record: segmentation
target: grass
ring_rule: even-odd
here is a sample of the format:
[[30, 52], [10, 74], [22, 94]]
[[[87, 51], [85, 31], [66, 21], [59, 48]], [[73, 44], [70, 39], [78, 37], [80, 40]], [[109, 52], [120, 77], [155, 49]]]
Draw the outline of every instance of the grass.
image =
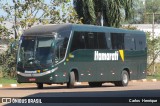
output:
[[16, 79], [3, 78], [0, 78], [0, 84], [16, 84], [17, 83]]
[[155, 79], [160, 80], [160, 72], [158, 72], [154, 75], [151, 75], [147, 76], [147, 79], [151, 80], [149, 79]]
[[160, 80], [160, 75], [150, 75], [152, 76], [147, 76], [147, 79], [151, 80], [149, 79], [155, 79]]

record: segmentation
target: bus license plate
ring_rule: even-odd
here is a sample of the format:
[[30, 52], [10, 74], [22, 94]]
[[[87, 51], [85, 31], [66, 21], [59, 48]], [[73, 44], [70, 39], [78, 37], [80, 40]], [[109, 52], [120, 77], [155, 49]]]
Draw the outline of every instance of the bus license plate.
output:
[[36, 81], [36, 78], [29, 78], [29, 81], [34, 82], [32, 81]]

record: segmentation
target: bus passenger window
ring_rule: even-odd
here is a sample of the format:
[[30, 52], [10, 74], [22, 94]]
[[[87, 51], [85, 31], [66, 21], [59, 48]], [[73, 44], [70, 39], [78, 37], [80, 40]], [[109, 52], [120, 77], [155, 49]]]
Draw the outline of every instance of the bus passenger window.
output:
[[144, 41], [145, 37], [144, 37], [140, 35], [138, 36], [136, 36], [136, 50], [145, 50], [146, 46], [145, 42]]
[[135, 44], [135, 40], [131, 35], [127, 34], [126, 34], [124, 38], [125, 44], [125, 50], [135, 50], [136, 49]]
[[112, 49], [124, 49], [124, 34], [122, 33], [111, 33], [111, 39]]
[[73, 38], [71, 46], [71, 52], [76, 50], [79, 49], [108, 49], [106, 38], [106, 37], [105, 33], [101, 32], [74, 32]]
[[78, 49], [85, 49], [85, 42], [84, 33], [80, 32], [74, 32], [73, 38], [71, 46], [71, 52], [72, 52]]
[[86, 32], [85, 35], [85, 39], [86, 49], [98, 49], [97, 38], [97, 33], [95, 32]]
[[107, 45], [107, 49], [112, 49], [111, 41], [110, 34], [111, 33], [106, 33], [106, 39]]
[[105, 33], [99, 32], [97, 33], [98, 41], [98, 48], [101, 49], [108, 49], [106, 39]]

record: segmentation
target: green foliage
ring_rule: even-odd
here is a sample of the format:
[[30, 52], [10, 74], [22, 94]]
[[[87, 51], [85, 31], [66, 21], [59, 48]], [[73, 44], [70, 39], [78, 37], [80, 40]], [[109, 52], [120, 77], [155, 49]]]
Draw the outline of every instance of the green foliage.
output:
[[158, 36], [153, 38], [153, 36], [149, 33], [145, 34], [147, 35], [147, 40], [148, 54], [148, 70], [151, 71], [149, 72], [153, 74], [157, 72], [152, 72], [154, 71], [153, 68], [153, 64], [155, 64], [155, 60], [157, 59], [160, 54], [160, 37]]
[[137, 27], [135, 27], [131, 25], [126, 25], [128, 26], [122, 26], [123, 29], [133, 30], [137, 30]]
[[160, 8], [160, 1], [158, 0], [146, 0], [146, 11], [150, 13], [154, 13], [159, 12]]
[[0, 59], [1, 61], [0, 62], [2, 66], [3, 77], [7, 78], [10, 77], [8, 78], [12, 78], [16, 77], [16, 68], [15, 70], [16, 64], [16, 59], [18, 44], [17, 46], [16, 41], [11, 40], [10, 46], [8, 50], [4, 53], [2, 54], [0, 54]]
[[133, 1], [131, 0], [74, 0], [75, 8], [80, 18], [82, 17], [83, 20], [81, 21], [85, 24], [93, 24], [100, 25], [101, 19], [102, 15], [103, 16], [103, 20], [104, 26], [110, 26], [119, 27], [122, 21], [131, 18], [132, 8]]
[[[20, 27], [24, 29], [27, 29], [36, 23], [38, 23], [40, 19], [47, 17], [49, 15], [47, 15], [49, 11], [48, 12], [48, 7], [46, 3], [45, 4], [44, 0], [13, 0], [12, 2], [11, 0], [9, 4], [8, 1], [4, 2], [2, 2], [1, 1], [0, 6], [7, 15], [8, 16], [3, 16], [5, 20], [9, 19], [13, 19], [15, 24], [14, 23], [13, 29], [14, 27], [14, 30], [18, 32], [18, 27]], [[17, 37], [16, 35], [20, 35], [19, 36], [21, 35], [17, 33], [18, 34], [15, 34], [15, 39]], [[3, 36], [5, 36], [4, 34]]]
[[141, 0], [134, 0], [134, 4], [133, 9], [134, 7], [133, 16], [133, 17], [130, 22], [133, 23], [138, 23], [142, 24], [147, 23], [152, 23], [153, 19], [153, 13], [157, 14], [155, 16], [155, 23], [160, 23], [160, 0], [143, 0], [145, 1]]
[[[72, 5], [70, 0], [65, 0], [57, 1], [59, 0], [54, 0], [50, 2], [54, 5], [52, 6], [55, 6], [55, 9], [50, 9], [50, 14], [49, 16], [51, 20], [50, 23], [54, 24], [67, 23], [82, 23], [80, 19], [79, 19], [77, 14], [75, 10]], [[58, 8], [56, 8], [57, 6], [58, 4]]]
[[0, 25], [0, 38], [7, 38], [11, 33], [5, 26]]
[[144, 6], [145, 2], [142, 0], [133, 0], [133, 5], [132, 14], [132, 18], [131, 18], [128, 20], [126, 21], [129, 23], [140, 24], [144, 23], [145, 19], [145, 4]]
[[148, 23], [152, 23], [153, 18], [152, 17], [153, 12], [154, 14], [158, 14], [156, 15], [155, 16], [155, 21], [154, 19], [155, 23], [160, 23], [160, 0], [146, 0], [146, 20]]
[[[0, 3], [0, 7], [6, 12], [7, 16], [5, 19], [9, 19], [7, 18], [14, 19], [14, 20], [16, 24], [13, 27], [15, 28], [16, 32], [20, 26], [23, 29], [27, 29], [32, 26], [38, 24], [46, 24], [51, 23], [55, 24], [64, 23], [81, 23], [81, 21], [75, 11], [71, 3], [71, 0], [50, 0], [50, 3], [45, 2], [45, 0], [14, 0], [9, 4], [6, 0], [6, 4], [5, 2]], [[0, 19], [0, 21], [3, 21], [1, 18]], [[19, 34], [18, 34], [19, 36], [21, 35]]]
[[0, 17], [0, 22], [1, 24], [4, 20], [4, 18], [2, 17]]

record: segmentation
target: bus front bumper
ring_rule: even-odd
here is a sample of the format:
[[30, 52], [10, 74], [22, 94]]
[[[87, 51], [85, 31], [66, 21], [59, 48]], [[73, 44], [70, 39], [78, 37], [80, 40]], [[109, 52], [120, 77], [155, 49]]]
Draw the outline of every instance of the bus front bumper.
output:
[[55, 77], [52, 76], [54, 76], [54, 72], [59, 68], [54, 68], [54, 69], [41, 73], [24, 73], [17, 71], [17, 82], [20, 83], [55, 83], [56, 81]]

